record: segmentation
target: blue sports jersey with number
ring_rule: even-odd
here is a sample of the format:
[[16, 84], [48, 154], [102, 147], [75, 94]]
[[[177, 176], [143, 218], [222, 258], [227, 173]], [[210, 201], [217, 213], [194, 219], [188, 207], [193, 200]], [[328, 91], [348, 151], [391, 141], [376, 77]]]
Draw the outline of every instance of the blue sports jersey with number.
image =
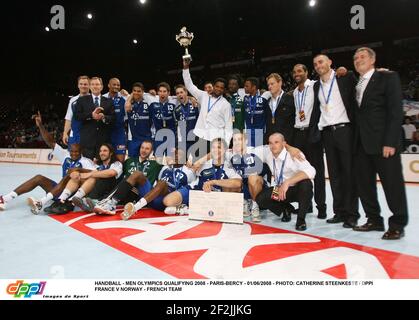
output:
[[246, 128], [255, 129], [264, 129], [266, 122], [266, 113], [269, 108], [268, 101], [264, 98], [260, 96], [256, 95], [257, 96], [245, 96], [244, 98], [245, 118]]
[[256, 174], [261, 174], [263, 167], [263, 162], [258, 156], [253, 153], [245, 153], [244, 155], [238, 154], [234, 154], [231, 156], [230, 163], [233, 168], [243, 179], [248, 179], [249, 175]]
[[159, 180], [161, 180], [166, 182], [168, 186], [169, 192], [172, 192], [184, 186], [187, 186], [190, 181], [188, 181], [188, 176], [186, 172], [184, 172], [184, 168], [186, 167], [180, 167], [176, 168], [172, 167], [166, 167], [162, 169]]
[[127, 113], [129, 129], [132, 140], [151, 139], [151, 130], [152, 122], [150, 114], [150, 107], [148, 103], [144, 101], [134, 102], [132, 105], [132, 111]]
[[156, 132], [159, 130], [164, 128], [172, 130], [176, 135], [176, 129], [175, 108], [175, 104], [168, 102], [163, 103], [159, 102], [153, 102], [150, 106], [150, 115], [155, 128]]
[[186, 133], [188, 133], [192, 130], [193, 131], [196, 125], [199, 115], [199, 108], [195, 107], [190, 103], [185, 103], [187, 104], [179, 104], [175, 109], [175, 116], [177, 121], [180, 122], [186, 122]]

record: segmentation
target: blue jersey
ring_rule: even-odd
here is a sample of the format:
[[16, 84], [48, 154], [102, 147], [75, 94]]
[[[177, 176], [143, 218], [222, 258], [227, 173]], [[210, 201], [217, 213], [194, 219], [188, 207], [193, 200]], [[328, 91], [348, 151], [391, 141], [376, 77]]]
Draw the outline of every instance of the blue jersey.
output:
[[152, 122], [150, 114], [150, 108], [148, 103], [144, 101], [134, 102], [132, 105], [132, 111], [127, 113], [128, 118], [129, 134], [128, 140], [138, 140], [151, 139], [151, 130]]
[[153, 102], [150, 106], [150, 115], [155, 128], [156, 132], [164, 128], [172, 130], [176, 134], [176, 127], [175, 108], [175, 104], [168, 102], [163, 103], [159, 102]]
[[263, 167], [263, 161], [254, 153], [250, 152], [246, 152], [244, 155], [236, 153], [237, 154], [226, 153], [226, 157], [229, 162], [231, 166], [243, 179], [248, 179], [249, 175], [262, 173]]
[[80, 158], [76, 160], [72, 160], [70, 156], [70, 154], [68, 150], [63, 148], [57, 144], [55, 144], [54, 151], [53, 149], [52, 155], [60, 161], [62, 165], [62, 177], [65, 177], [67, 174], [69, 169], [74, 168], [82, 168], [91, 170], [95, 170], [95, 166], [92, 160], [89, 159], [84, 157], [80, 157]]
[[76, 160], [73, 160], [69, 157], [67, 157], [62, 164], [62, 177], [65, 177], [67, 174], [69, 169], [74, 168], [83, 168], [83, 165], [80, 158]]
[[[212, 161], [208, 161], [202, 168], [199, 173], [199, 177], [198, 184], [192, 189], [198, 190], [202, 190], [205, 182], [211, 180], [215, 180], [232, 179], [236, 178], [237, 179], [241, 179], [240, 175], [237, 174], [229, 164], [219, 166], [213, 165]], [[218, 186], [213, 186], [214, 191], [222, 191], [222, 188]]]
[[196, 125], [199, 115], [199, 108], [195, 107], [190, 103], [189, 102], [185, 104], [179, 104], [175, 109], [175, 115], [179, 127], [180, 123], [178, 122], [182, 122], [186, 123], [186, 134], [188, 134], [191, 130], [193, 131]]
[[108, 94], [104, 96], [112, 99], [115, 113], [115, 121], [113, 125], [113, 129], [124, 129], [125, 117], [125, 98], [119, 95], [116, 96], [112, 98]]
[[264, 98], [260, 96], [256, 95], [257, 96], [245, 96], [244, 98], [245, 120], [246, 128], [251, 129], [264, 129], [266, 122], [266, 113], [268, 109], [269, 111], [269, 106], [268, 101]]
[[159, 176], [159, 180], [165, 181], [168, 186], [169, 192], [172, 192], [181, 188], [182, 187], [186, 186], [194, 180], [195, 176], [192, 170], [185, 166], [176, 168], [167, 166], [162, 168]]

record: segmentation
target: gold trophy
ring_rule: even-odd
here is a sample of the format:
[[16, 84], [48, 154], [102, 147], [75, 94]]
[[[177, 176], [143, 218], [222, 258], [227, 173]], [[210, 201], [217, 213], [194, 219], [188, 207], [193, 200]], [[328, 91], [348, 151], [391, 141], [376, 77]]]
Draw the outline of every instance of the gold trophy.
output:
[[186, 27], [182, 27], [182, 28], [177, 36], [176, 34], [176, 41], [183, 47], [185, 47], [185, 55], [182, 56], [183, 60], [188, 61], [192, 61], [191, 55], [189, 54], [188, 50], [188, 46], [190, 46], [192, 41], [194, 37], [193, 33], [189, 32], [188, 32]]

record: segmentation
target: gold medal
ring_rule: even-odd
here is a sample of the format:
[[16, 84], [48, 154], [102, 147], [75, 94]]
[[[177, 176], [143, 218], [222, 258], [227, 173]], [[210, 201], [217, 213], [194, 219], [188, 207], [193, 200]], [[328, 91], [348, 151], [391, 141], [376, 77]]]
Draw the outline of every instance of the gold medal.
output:
[[235, 120], [235, 116], [232, 116], [232, 121], [234, 124]]
[[273, 116], [271, 121], [273, 125], [274, 123], [275, 125], [275, 118]]
[[302, 123], [306, 118], [305, 117], [305, 112], [304, 111], [300, 111], [299, 114], [299, 118]]
[[163, 126], [165, 129], [166, 125], [166, 120], [163, 120]]
[[273, 189], [271, 196], [271, 198], [272, 200], [279, 201], [279, 191], [278, 193], [279, 186], [275, 186]]

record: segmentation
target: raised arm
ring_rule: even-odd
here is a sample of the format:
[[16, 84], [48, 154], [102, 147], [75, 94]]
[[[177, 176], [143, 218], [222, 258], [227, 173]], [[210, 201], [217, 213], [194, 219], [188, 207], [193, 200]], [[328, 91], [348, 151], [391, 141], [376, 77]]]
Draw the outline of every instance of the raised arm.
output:
[[34, 119], [37, 126], [38, 127], [42, 137], [45, 142], [49, 147], [54, 148], [56, 143], [54, 139], [50, 133], [46, 130], [42, 123], [42, 118], [40, 113], [39, 110], [37, 114], [32, 116], [33, 120]]
[[184, 83], [189, 93], [190, 93], [200, 102], [202, 98], [206, 92], [197, 88], [193, 83], [191, 77], [189, 69], [189, 62], [184, 60], [183, 63], [183, 77]]

